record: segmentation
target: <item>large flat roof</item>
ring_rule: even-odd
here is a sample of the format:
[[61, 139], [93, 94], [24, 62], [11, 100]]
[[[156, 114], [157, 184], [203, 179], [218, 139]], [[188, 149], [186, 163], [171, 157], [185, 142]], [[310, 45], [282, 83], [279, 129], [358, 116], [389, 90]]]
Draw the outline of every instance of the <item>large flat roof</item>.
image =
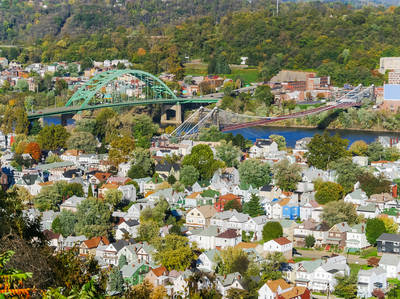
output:
[[387, 101], [400, 101], [400, 84], [385, 84], [384, 87], [384, 100]]

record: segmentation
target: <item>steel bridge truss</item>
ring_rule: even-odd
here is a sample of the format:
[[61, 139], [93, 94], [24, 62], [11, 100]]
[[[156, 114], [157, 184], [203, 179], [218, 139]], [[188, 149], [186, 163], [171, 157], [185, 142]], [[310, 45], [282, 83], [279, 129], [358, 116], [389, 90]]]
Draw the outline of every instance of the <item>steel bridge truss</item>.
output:
[[136, 78], [145, 84], [145, 93], [146, 99], [171, 99], [178, 100], [174, 93], [165, 83], [155, 76], [149, 73], [138, 70], [124, 69], [122, 70], [112, 70], [103, 72], [98, 74], [93, 77], [76, 91], [66, 104], [66, 107], [71, 106], [76, 106], [85, 107], [92, 105], [103, 104], [104, 100], [95, 97], [101, 93], [102, 88], [106, 87], [109, 83], [118, 79], [126, 75], [129, 75]]
[[298, 118], [335, 109], [346, 109], [351, 107], [360, 106], [365, 98], [374, 98], [374, 85], [363, 89], [361, 84], [338, 99], [335, 104], [318, 107], [307, 110], [285, 115], [273, 117], [254, 116], [254, 115], [239, 114], [219, 109], [217, 107], [211, 110], [201, 107], [190, 116], [168, 136], [179, 139], [187, 139], [196, 138], [202, 129], [207, 127], [216, 126], [223, 132], [244, 128], [263, 125], [272, 122], [295, 118]]

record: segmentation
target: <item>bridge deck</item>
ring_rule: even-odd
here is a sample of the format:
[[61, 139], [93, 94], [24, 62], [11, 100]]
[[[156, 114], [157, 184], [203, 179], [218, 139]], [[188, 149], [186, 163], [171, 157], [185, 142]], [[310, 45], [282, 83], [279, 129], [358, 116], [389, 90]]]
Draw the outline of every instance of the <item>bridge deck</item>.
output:
[[66, 106], [62, 107], [48, 108], [30, 113], [28, 113], [28, 119], [36, 119], [48, 116], [68, 114], [74, 114], [81, 111], [98, 109], [110, 107], [123, 107], [143, 105], [156, 104], [174, 104], [181, 103], [179, 104], [192, 103], [202, 103], [206, 104], [218, 102], [219, 98], [207, 98], [198, 97], [194, 98], [188, 98], [166, 99], [152, 99], [140, 100], [128, 102], [112, 103], [108, 103], [90, 106], [91, 105], [83, 106]]

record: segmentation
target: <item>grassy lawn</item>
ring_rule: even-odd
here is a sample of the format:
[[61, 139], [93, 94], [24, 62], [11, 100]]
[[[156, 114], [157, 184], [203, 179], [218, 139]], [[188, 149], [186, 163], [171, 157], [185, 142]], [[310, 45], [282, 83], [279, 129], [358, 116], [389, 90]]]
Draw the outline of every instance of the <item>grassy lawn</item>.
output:
[[293, 260], [296, 264], [297, 263], [303, 261], [309, 261], [313, 260], [312, 258], [302, 257], [294, 257]]
[[361, 258], [367, 259], [371, 257], [376, 257], [378, 256], [377, 252], [377, 248], [371, 248], [369, 249], [363, 250], [360, 255], [360, 259]]
[[353, 264], [349, 264], [350, 270], [350, 274], [352, 275], [354, 275], [352, 274], [357, 275], [358, 273], [361, 269], [363, 270], [367, 270], [373, 268], [367, 265]]
[[[249, 84], [253, 82], [257, 82], [258, 80], [258, 69], [256, 68], [242, 68], [232, 67], [232, 73], [230, 74], [218, 74], [222, 77], [233, 79], [240, 77], [243, 79], [245, 84]], [[197, 76], [203, 76], [207, 75], [207, 68], [208, 68], [207, 64], [201, 63], [189, 63], [185, 65], [185, 73], [186, 75]]]

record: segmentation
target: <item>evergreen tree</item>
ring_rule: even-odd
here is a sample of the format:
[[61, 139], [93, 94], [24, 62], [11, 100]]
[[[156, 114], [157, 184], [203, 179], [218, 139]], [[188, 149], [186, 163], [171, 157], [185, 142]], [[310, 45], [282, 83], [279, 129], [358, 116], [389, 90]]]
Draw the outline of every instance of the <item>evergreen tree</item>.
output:
[[89, 184], [88, 191], [88, 199], [90, 197], [94, 197], [93, 193], [93, 189], [91, 184]]
[[118, 261], [118, 266], [120, 270], [123, 266], [128, 264], [127, 261], [127, 259], [125, 255], [121, 255]]
[[254, 194], [252, 194], [252, 195], [249, 202], [245, 203], [243, 209], [243, 213], [245, 213], [252, 217], [255, 217], [266, 214], [264, 212], [264, 211], [263, 207], [260, 204], [259, 199], [260, 201], [259, 197]]
[[122, 275], [119, 268], [118, 267], [114, 267], [111, 272], [109, 278], [109, 288], [111, 292], [119, 293], [123, 293], [124, 291], [124, 281]]

